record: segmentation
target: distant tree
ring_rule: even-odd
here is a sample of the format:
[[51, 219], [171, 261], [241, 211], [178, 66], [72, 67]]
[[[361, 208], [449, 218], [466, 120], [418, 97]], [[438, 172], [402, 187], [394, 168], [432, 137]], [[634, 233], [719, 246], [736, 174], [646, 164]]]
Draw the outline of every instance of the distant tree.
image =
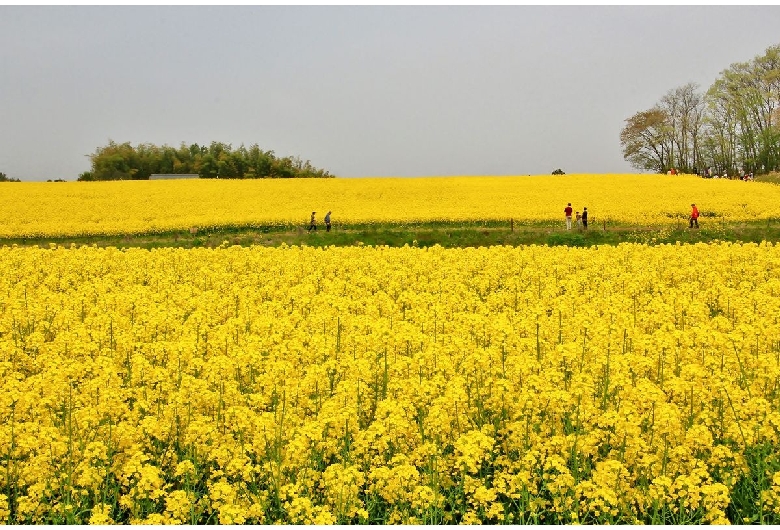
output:
[[101, 181], [108, 180], [130, 180], [140, 171], [139, 157], [137, 151], [127, 142], [122, 144], [118, 144], [111, 140], [108, 145], [97, 149], [93, 154], [89, 156], [92, 166], [90, 173], [91, 180]]
[[275, 157], [273, 151], [262, 151], [257, 144], [253, 144], [247, 151], [247, 156], [248, 166], [246, 178], [265, 178], [270, 176], [271, 174], [272, 163]]
[[[721, 116], [729, 128], [727, 135], [733, 138], [733, 148], [736, 159], [734, 165], [742, 165], [746, 169], [757, 171], [763, 168], [769, 170], [780, 166], [780, 131], [774, 122], [775, 112], [780, 106], [780, 44], [767, 48], [764, 55], [755, 57], [751, 62], [736, 63], [725, 69], [707, 93], [712, 105], [721, 111]], [[716, 140], [723, 140], [723, 133], [716, 130]]]
[[706, 105], [704, 96], [698, 92], [698, 84], [689, 83], [680, 87], [668, 91], [653, 108], [636, 114], [629, 119], [620, 136], [624, 159], [630, 162], [637, 169], [654, 171], [663, 173], [672, 168], [687, 173], [701, 167], [703, 154], [708, 144], [704, 137]]
[[721, 73], [705, 94], [699, 94], [697, 85], [690, 83], [671, 90], [650, 110], [639, 112], [627, 120], [620, 136], [624, 158], [638, 169], [664, 172], [673, 167], [685, 172], [696, 171], [709, 167], [718, 172], [722, 170], [731, 173], [741, 168], [747, 171], [767, 172], [780, 167], [780, 44], [766, 48], [765, 53], [747, 62], [735, 63]]
[[243, 144], [235, 150], [231, 145], [220, 142], [212, 142], [209, 146], [187, 145], [182, 143], [178, 149], [165, 145], [161, 147], [150, 144], [140, 144], [134, 147], [128, 143], [118, 144], [110, 140], [108, 145], [97, 149], [90, 157], [91, 170], [79, 175], [79, 181], [100, 180], [148, 179], [151, 174], [159, 173], [168, 174], [187, 174], [196, 173], [202, 178], [240, 179], [245, 178], [326, 178], [333, 177], [327, 171], [313, 167], [310, 162], [296, 157], [277, 158], [272, 151], [263, 151], [256, 143], [247, 148]]
[[560, 168], [555, 170], [552, 173], [552, 175], [563, 175], [566, 173], [561, 169]]
[[218, 165], [216, 160], [212, 154], [207, 152], [200, 157], [200, 161], [198, 175], [199, 173], [200, 178], [218, 178], [219, 175], [218, 170]]
[[690, 172], [701, 164], [701, 140], [705, 109], [704, 97], [698, 90], [698, 86], [694, 83], [689, 83], [669, 91], [661, 100], [660, 105], [667, 117], [667, 124], [670, 135], [668, 146], [669, 150], [668, 165], [684, 172]]
[[631, 163], [636, 169], [654, 171], [662, 173], [670, 166], [671, 158], [671, 132], [667, 113], [657, 106], [651, 109], [637, 113], [626, 121], [626, 125], [621, 132], [620, 138], [624, 159]]
[[733, 103], [726, 93], [723, 80], [716, 80], [708, 91], [706, 96], [707, 112], [704, 119], [703, 142], [703, 158], [708, 162], [703, 166], [713, 166], [721, 169], [732, 170], [737, 167], [737, 160], [738, 156], [737, 149], [738, 142], [737, 133], [737, 117]]
[[21, 182], [21, 180], [19, 179], [8, 178], [5, 173], [0, 172], [0, 182]]

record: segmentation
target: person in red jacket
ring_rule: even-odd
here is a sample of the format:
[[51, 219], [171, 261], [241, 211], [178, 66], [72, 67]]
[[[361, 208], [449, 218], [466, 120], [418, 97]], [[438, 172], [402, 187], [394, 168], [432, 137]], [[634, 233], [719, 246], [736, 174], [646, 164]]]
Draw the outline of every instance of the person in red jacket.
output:
[[690, 217], [690, 221], [689, 226], [690, 228], [694, 228], [694, 226], [698, 229], [699, 227], [698, 222], [699, 212], [695, 204], [691, 204], [692, 210]]
[[572, 226], [572, 214], [573, 210], [570, 203], [569, 202], [567, 206], [564, 210], [566, 221], [567, 230], [571, 230]]

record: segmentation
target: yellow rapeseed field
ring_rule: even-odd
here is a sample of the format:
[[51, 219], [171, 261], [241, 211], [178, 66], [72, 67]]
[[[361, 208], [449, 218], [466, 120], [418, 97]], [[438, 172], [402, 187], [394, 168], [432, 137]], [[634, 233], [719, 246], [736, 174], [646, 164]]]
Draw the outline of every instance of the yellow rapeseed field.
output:
[[231, 225], [306, 225], [312, 211], [317, 211], [320, 221], [327, 211], [332, 210], [334, 223], [346, 223], [514, 220], [518, 222], [560, 222], [566, 203], [571, 202], [576, 211], [588, 206], [592, 223], [604, 221], [638, 225], [670, 225], [686, 219], [694, 201], [709, 223], [724, 220], [750, 220], [780, 217], [780, 188], [770, 184], [724, 180], [707, 180], [692, 176], [642, 175], [566, 175], [522, 177], [477, 177], [252, 180], [238, 181], [196, 180], [0, 184], [0, 238], [152, 232]]
[[[216, 249], [0, 248], [0, 519], [13, 523], [526, 523], [600, 523], [777, 522], [780, 517], [780, 245], [716, 244], [599, 247], [385, 248], [220, 247]], [[131, 214], [139, 216], [133, 230], [159, 222], [213, 222], [219, 210], [193, 209], [196, 199], [175, 200], [173, 190], [220, 190], [220, 202], [230, 221], [292, 220], [297, 213], [285, 202], [272, 205], [278, 189], [299, 185], [298, 208], [322, 210], [341, 195], [323, 193], [332, 182], [320, 182], [163, 183], [22, 186], [20, 191], [52, 189], [63, 201], [56, 212], [73, 211], [87, 189], [96, 195], [94, 208], [78, 214], [115, 228]], [[582, 200], [617, 216], [632, 186], [598, 205], [597, 177], [572, 179], [580, 192], [544, 197], [544, 205], [506, 200], [506, 211], [491, 210], [469, 179], [409, 182], [420, 202], [442, 196], [429, 207], [433, 218], [531, 214]], [[346, 181], [343, 202], [365, 200], [355, 219], [413, 218], [425, 211], [422, 205], [400, 206], [396, 181]], [[682, 179], [681, 189], [646, 197], [655, 209], [685, 210], [683, 188], [731, 213], [739, 190], [770, 194], [769, 187]], [[33, 232], [74, 227], [59, 212], [51, 223], [43, 215], [30, 217]], [[109, 211], [120, 195], [100, 193], [122, 189], [129, 195], [127, 207]], [[648, 195], [659, 177], [635, 177]], [[138, 214], [143, 194], [150, 197], [149, 219]], [[523, 179], [506, 179], [506, 192]], [[10, 231], [22, 226], [13, 212]], [[262, 206], [249, 218], [253, 199]]]

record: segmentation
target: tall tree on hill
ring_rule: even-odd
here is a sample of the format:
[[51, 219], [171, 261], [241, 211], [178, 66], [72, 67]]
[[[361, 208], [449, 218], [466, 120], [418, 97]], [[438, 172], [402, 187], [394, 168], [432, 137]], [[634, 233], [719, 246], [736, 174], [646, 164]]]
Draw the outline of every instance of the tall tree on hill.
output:
[[728, 109], [728, 121], [732, 123], [736, 142], [735, 146], [738, 160], [746, 169], [757, 170], [763, 167], [774, 167], [776, 163], [776, 140], [771, 121], [772, 114], [778, 103], [777, 99], [780, 94], [780, 86], [774, 87], [773, 78], [780, 75], [780, 63], [772, 70], [772, 58], [780, 47], [776, 47], [773, 53], [771, 47], [767, 56], [757, 58], [752, 62], [736, 63], [724, 70], [708, 92], [709, 96], [723, 108]]
[[[709, 167], [731, 173], [740, 167], [746, 170], [758, 172], [780, 169], [780, 127], [778, 113], [780, 106], [780, 44], [768, 48], [765, 53], [748, 62], [736, 63], [723, 71], [704, 95], [699, 93], [696, 85], [691, 83], [669, 91], [653, 109], [635, 114], [621, 133], [624, 158], [637, 168], [663, 172], [672, 167], [687, 171]], [[662, 113], [666, 122], [662, 124], [661, 115], [656, 110]]]
[[669, 125], [669, 118], [665, 110], [656, 106], [648, 110], [639, 112], [626, 120], [626, 125], [620, 133], [620, 138], [624, 159], [630, 162], [636, 169], [653, 171], [664, 172], [669, 165], [672, 153], [671, 131]]
[[621, 132], [621, 142], [624, 158], [637, 169], [664, 172], [674, 167], [682, 172], [690, 172], [700, 167], [701, 151], [701, 132], [703, 127], [705, 108], [703, 96], [698, 92], [696, 83], [689, 83], [675, 89], [670, 90], [652, 109], [638, 113], [626, 120], [627, 124]]
[[703, 156], [709, 162], [706, 164], [716, 168], [729, 170], [737, 167], [738, 125], [737, 110], [734, 103], [725, 90], [724, 81], [719, 79], [710, 88], [705, 96], [707, 111], [704, 119], [703, 142]]
[[667, 124], [671, 135], [669, 165], [685, 172], [690, 172], [700, 167], [700, 156], [701, 150], [700, 139], [705, 109], [704, 98], [695, 83], [690, 83], [671, 90], [661, 99], [661, 105], [665, 112], [668, 120]]

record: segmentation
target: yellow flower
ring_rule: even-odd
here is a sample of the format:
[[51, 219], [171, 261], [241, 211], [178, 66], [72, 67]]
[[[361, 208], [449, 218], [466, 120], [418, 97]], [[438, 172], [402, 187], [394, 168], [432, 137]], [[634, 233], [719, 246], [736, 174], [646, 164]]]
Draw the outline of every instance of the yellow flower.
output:
[[[776, 410], [780, 298], [780, 245], [719, 243], [704, 245], [623, 245], [597, 248], [503, 247], [461, 249], [364, 247], [316, 249], [310, 247], [181, 249], [0, 248], [0, 452], [8, 460], [0, 512], [11, 524], [63, 522], [172, 523], [293, 524], [440, 522], [570, 521], [588, 523], [644, 523], [660, 512], [696, 522], [723, 523], [734, 488], [751, 472], [747, 457], [755, 446], [780, 442], [780, 415]], [[780, 515], [780, 475], [768, 475], [767, 488], [752, 499]]]
[[[631, 224], [675, 226], [689, 213], [688, 206], [694, 196], [711, 225], [726, 220], [772, 219], [780, 217], [780, 190], [770, 183], [753, 183], [746, 194], [744, 183], [729, 180], [707, 181], [693, 176], [637, 175], [568, 175], [564, 177], [545, 175], [529, 177], [463, 177], [400, 179], [268, 179], [225, 181], [220, 180], [83, 182], [63, 183], [54, 188], [45, 183], [28, 183], [5, 187], [0, 198], [0, 211], [4, 212], [4, 223], [0, 224], [0, 237], [11, 237], [145, 233], [240, 225], [303, 225], [312, 204], [328, 204], [344, 223], [375, 223], [421, 221], [506, 221], [511, 218], [516, 223], [563, 222], [562, 200], [589, 207], [598, 221], [605, 220]], [[223, 241], [222, 248], [228, 248], [230, 241]], [[375, 208], [380, 200], [384, 208]]]
[[8, 503], [8, 499], [6, 495], [0, 493], [0, 518], [3, 522], [7, 521], [10, 514]]
[[110, 515], [111, 507], [108, 505], [100, 503], [101, 504], [97, 504], [92, 508], [91, 513], [89, 520], [89, 525], [109, 525], [114, 524], [114, 522]]

